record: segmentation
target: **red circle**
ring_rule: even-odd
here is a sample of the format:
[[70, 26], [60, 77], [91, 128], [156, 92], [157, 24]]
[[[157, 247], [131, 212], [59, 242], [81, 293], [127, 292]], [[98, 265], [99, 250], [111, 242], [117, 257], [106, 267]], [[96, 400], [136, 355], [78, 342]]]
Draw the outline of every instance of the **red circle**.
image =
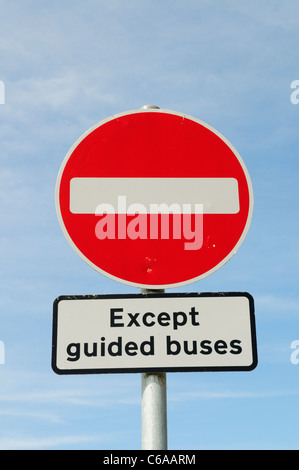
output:
[[[141, 287], [162, 288], [185, 284], [202, 278], [218, 269], [231, 257], [243, 240], [249, 227], [253, 203], [251, 184], [247, 171], [242, 160], [234, 148], [216, 131], [202, 122], [183, 114], [162, 110], [139, 110], [121, 114], [108, 119], [95, 126], [81, 137], [74, 145], [66, 156], [59, 173], [56, 189], [56, 206], [62, 228], [69, 241], [80, 256], [96, 270], [121, 282]], [[95, 233], [95, 226], [100, 217], [93, 214], [75, 214], [70, 211], [70, 180], [77, 177], [151, 178], [235, 178], [238, 183], [240, 209], [238, 213], [228, 214], [203, 214], [203, 244], [199, 250], [185, 250], [185, 240], [167, 239], [109, 239], [99, 240]], [[177, 196], [180, 204], [181, 194]]]

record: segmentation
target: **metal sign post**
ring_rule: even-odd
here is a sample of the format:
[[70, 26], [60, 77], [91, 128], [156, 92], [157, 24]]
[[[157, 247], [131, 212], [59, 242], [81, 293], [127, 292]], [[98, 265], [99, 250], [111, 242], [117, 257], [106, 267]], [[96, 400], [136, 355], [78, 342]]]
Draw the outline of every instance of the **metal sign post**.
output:
[[[141, 379], [142, 391], [141, 417], [142, 421], [142, 450], [167, 450], [167, 385], [166, 372], [159, 373], [142, 373]], [[142, 294], [153, 293], [164, 293], [166, 290], [159, 290], [141, 289]]]
[[167, 400], [166, 377], [166, 373], [143, 373], [142, 376], [142, 450], [167, 450]]

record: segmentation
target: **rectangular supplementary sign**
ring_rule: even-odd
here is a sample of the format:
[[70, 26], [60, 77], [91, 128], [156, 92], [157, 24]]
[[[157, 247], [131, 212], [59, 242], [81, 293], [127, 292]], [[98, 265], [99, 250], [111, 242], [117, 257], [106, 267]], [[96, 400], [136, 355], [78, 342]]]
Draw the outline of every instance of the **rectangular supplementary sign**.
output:
[[[70, 212], [77, 214], [94, 214], [101, 204], [107, 213], [124, 213], [129, 208], [144, 207], [147, 213], [183, 213], [184, 205], [194, 212], [199, 205], [204, 214], [233, 214], [239, 212], [239, 200], [238, 181], [234, 178], [109, 178], [77, 177], [70, 180]], [[180, 194], [184, 195], [184, 200], [177, 200]]]
[[249, 371], [257, 366], [257, 355], [253, 298], [247, 293], [190, 293], [186, 294], [151, 294], [76, 296], [59, 296], [54, 302], [52, 357], [52, 369], [59, 374], [82, 374], [105, 373], [207, 371]]

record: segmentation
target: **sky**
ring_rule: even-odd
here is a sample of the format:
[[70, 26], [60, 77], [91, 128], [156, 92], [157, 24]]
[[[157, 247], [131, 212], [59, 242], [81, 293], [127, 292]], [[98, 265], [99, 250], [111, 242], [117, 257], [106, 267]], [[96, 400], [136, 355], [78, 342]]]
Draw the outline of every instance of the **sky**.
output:
[[141, 377], [139, 373], [125, 374], [56, 375], [51, 367], [53, 301], [60, 295], [140, 293], [140, 289], [113, 280], [97, 272], [81, 259], [64, 237], [56, 215], [54, 195], [57, 175], [63, 159], [74, 142], [89, 128], [108, 117], [152, 103], [164, 109], [185, 113], [212, 126], [228, 139], [241, 155], [250, 174], [254, 196], [253, 219], [246, 238], [235, 256], [216, 272], [197, 282], [168, 290], [172, 292], [248, 292], [254, 297], [259, 365], [251, 372], [167, 373], [168, 448], [208, 450], [251, 449], [298, 449], [299, 347], [299, 238], [298, 139], [299, 107], [295, 81], [299, 79], [299, 4], [290, 0], [211, 1], [207, 0], [101, 0], [73, 1], [0, 0], [0, 193], [1, 197], [0, 326], [0, 450], [141, 449]]

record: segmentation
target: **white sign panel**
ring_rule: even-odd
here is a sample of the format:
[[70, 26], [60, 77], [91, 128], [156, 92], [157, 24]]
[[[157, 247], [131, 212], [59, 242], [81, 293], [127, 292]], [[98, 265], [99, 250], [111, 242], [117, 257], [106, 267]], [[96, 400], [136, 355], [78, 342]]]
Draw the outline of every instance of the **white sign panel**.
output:
[[253, 298], [247, 293], [191, 293], [187, 294], [153, 294], [86, 296], [63, 296], [54, 301], [52, 367], [57, 374], [74, 374], [146, 372], [212, 371], [253, 370], [257, 364], [257, 357]]

